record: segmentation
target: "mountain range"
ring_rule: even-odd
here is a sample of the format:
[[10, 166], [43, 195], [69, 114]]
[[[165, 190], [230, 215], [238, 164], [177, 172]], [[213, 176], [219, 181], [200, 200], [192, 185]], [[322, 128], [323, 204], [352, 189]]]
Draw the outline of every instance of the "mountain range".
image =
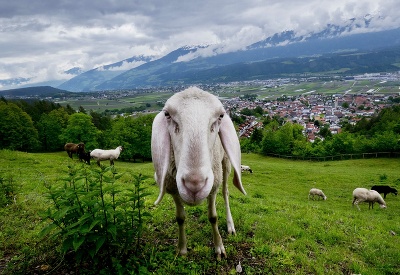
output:
[[[393, 71], [399, 70], [400, 58], [400, 28], [381, 31], [375, 31], [369, 28], [372, 20], [380, 20], [366, 14], [361, 20], [354, 18], [342, 26], [329, 24], [322, 31], [300, 35], [290, 30], [281, 32], [234, 52], [225, 52], [224, 46], [206, 45], [181, 47], [160, 58], [141, 56], [136, 56], [111, 64], [100, 67], [81, 73], [58, 86], [59, 89], [75, 92], [83, 92], [105, 90], [115, 90], [178, 85], [187, 85], [199, 83], [212, 83], [284, 77], [292, 74], [319, 73], [338, 71], [348, 74], [367, 72], [374, 72], [378, 70]], [[70, 72], [79, 72], [78, 68], [73, 68]]]

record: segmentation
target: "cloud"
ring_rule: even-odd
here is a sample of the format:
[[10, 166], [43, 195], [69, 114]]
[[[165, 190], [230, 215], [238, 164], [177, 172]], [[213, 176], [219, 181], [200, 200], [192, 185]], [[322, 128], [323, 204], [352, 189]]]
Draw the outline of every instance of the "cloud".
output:
[[126, 71], [137, 67], [146, 63], [145, 61], [133, 61], [131, 62], [125, 61], [124, 60], [120, 66], [113, 66], [106, 69], [105, 70], [104, 66], [100, 66], [97, 70], [102, 71]]
[[[0, 79], [27, 78], [32, 82], [46, 80], [68, 80], [72, 75], [63, 73], [74, 67], [78, 67], [85, 71], [140, 55], [160, 57], [180, 47], [187, 45], [211, 45], [179, 58], [177, 62], [184, 62], [200, 56], [210, 56], [219, 53], [239, 50], [253, 43], [285, 30], [293, 30], [299, 35], [321, 31], [328, 24], [342, 24], [352, 18], [360, 18], [367, 14], [380, 19], [371, 21], [370, 29], [377, 30], [400, 27], [400, 18], [397, 0], [312, 0], [308, 1], [286, 0], [277, 0], [265, 1], [259, 0], [237, 1], [224, 0], [216, 1], [207, 0], [201, 1], [156, 0], [150, 1], [129, 0], [115, 1], [111, 0], [79, 1], [62, 0], [54, 1], [37, 1], [33, 3], [29, 0], [8, 1], [2, 0], [0, 12]], [[124, 62], [122, 68], [130, 68], [139, 64]]]

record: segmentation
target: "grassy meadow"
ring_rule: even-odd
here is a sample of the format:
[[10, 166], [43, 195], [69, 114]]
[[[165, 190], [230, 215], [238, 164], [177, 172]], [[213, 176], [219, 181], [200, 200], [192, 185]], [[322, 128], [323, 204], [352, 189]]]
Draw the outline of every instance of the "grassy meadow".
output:
[[[187, 208], [187, 221], [186, 228], [189, 252], [186, 257], [176, 255], [177, 229], [173, 199], [167, 194], [158, 206], [153, 205], [159, 190], [153, 181], [153, 163], [115, 161], [115, 167], [119, 173], [130, 172], [149, 176], [143, 185], [150, 194], [146, 197], [145, 206], [152, 216], [145, 225], [143, 253], [149, 274], [236, 274], [236, 266], [240, 264], [245, 274], [400, 274], [400, 198], [390, 194], [386, 197], [387, 209], [380, 209], [376, 204], [373, 210], [368, 210], [368, 204], [360, 204], [361, 212], [351, 205], [353, 189], [357, 187], [369, 188], [375, 184], [386, 184], [400, 190], [400, 159], [366, 159], [320, 162], [286, 160], [251, 154], [242, 154], [242, 163], [251, 167], [254, 173], [242, 173], [242, 180], [248, 196], [243, 195], [230, 183], [230, 204], [237, 234], [233, 236], [227, 236], [225, 212], [222, 196], [218, 195], [217, 206], [220, 231], [228, 257], [217, 262], [213, 254], [211, 231], [207, 216], [206, 204]], [[3, 150], [0, 154], [0, 178], [11, 181], [15, 187], [15, 201], [0, 209], [0, 274], [12, 274], [14, 266], [25, 266], [26, 273], [45, 274], [60, 274], [58, 268], [65, 266], [65, 259], [57, 255], [57, 247], [37, 237], [44, 224], [38, 215], [50, 205], [43, 195], [46, 191], [45, 184], [61, 184], [60, 179], [68, 173], [68, 165], [81, 165], [77, 159], [70, 160], [65, 152], [49, 153], [28, 153]], [[308, 192], [311, 187], [321, 188], [327, 196], [327, 200], [308, 200]], [[31, 262], [27, 263], [27, 255], [31, 255]], [[121, 177], [122, 184], [130, 184]]]

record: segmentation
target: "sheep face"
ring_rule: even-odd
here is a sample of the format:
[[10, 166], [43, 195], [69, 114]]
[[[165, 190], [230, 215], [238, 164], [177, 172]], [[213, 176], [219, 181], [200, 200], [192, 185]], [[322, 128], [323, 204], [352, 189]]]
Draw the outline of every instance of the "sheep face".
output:
[[[213, 189], [217, 190], [218, 186], [214, 186], [215, 178], [222, 179], [222, 173], [221, 160], [213, 159], [224, 155], [224, 148], [235, 169], [234, 184], [240, 190], [245, 193], [241, 183], [239, 171], [240, 167], [240, 148], [233, 124], [223, 107], [221, 102], [214, 96], [197, 88], [192, 88], [176, 94], [167, 101], [162, 111], [156, 117], [153, 122], [152, 145], [152, 154], [156, 172], [155, 174], [156, 180], [160, 187], [160, 194], [156, 204], [161, 200], [166, 188], [169, 193], [172, 193], [163, 184], [167, 170], [176, 178], [176, 187], [182, 200], [189, 205], [199, 204], [208, 196]], [[171, 164], [171, 159], [175, 161]], [[216, 183], [220, 184], [221, 180]]]
[[[179, 193], [182, 199], [189, 204], [197, 204], [203, 201], [209, 194], [213, 186], [214, 180], [214, 175], [212, 167], [213, 159], [213, 153], [222, 119], [226, 115], [221, 103], [213, 97], [210, 97], [212, 102], [199, 98], [194, 99], [190, 97], [184, 98], [183, 102], [175, 102], [175, 98], [172, 97], [167, 103], [163, 110], [169, 134], [171, 138], [171, 142], [176, 166], [176, 181]], [[179, 110], [175, 107], [179, 105]]]

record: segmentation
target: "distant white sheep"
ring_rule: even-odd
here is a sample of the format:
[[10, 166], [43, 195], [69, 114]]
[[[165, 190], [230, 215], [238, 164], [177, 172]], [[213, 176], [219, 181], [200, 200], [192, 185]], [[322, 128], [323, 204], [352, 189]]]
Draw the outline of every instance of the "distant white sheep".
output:
[[222, 191], [226, 209], [227, 233], [235, 234], [234, 224], [230, 210], [227, 182], [232, 165], [234, 169], [233, 183], [242, 193], [246, 194], [242, 185], [240, 169], [241, 157], [240, 144], [233, 124], [223, 107], [222, 103], [215, 96], [196, 87], [192, 87], [174, 95], [168, 99], [162, 111], [155, 117], [152, 127], [152, 133], [151, 146], [153, 162], [155, 170], [155, 179], [159, 187], [160, 192], [155, 204], [159, 204], [166, 192], [172, 195], [176, 206], [176, 220], [178, 224], [178, 250], [181, 255], [187, 254], [187, 244], [184, 223], [186, 218], [184, 203], [191, 205], [197, 205], [206, 199], [208, 203], [208, 218], [211, 224], [215, 250], [218, 259], [227, 255], [218, 229], [216, 208], [215, 204], [217, 192], [222, 182]]
[[114, 160], [118, 159], [119, 156], [123, 149], [123, 147], [122, 146], [118, 146], [117, 148], [112, 150], [94, 149], [94, 150], [90, 152], [90, 156], [96, 160], [99, 167], [100, 165], [100, 161], [106, 160], [110, 160], [110, 165], [114, 165]]
[[251, 173], [253, 173], [251, 168], [250, 167], [245, 165], [241, 165], [241, 172], [243, 172], [247, 171]]
[[381, 208], [386, 208], [386, 203], [378, 192], [374, 190], [369, 190], [365, 188], [355, 188], [353, 192], [353, 200], [352, 204], [357, 206], [358, 210], [360, 210], [358, 203], [363, 202], [368, 202], [369, 204], [369, 210], [372, 206], [372, 210], [375, 202], [378, 202]]
[[323, 192], [322, 190], [314, 188], [311, 188], [309, 192], [308, 199], [310, 199], [310, 195], [314, 200], [314, 196], [317, 196], [319, 198], [323, 198], [323, 200], [326, 200], [327, 198]]

